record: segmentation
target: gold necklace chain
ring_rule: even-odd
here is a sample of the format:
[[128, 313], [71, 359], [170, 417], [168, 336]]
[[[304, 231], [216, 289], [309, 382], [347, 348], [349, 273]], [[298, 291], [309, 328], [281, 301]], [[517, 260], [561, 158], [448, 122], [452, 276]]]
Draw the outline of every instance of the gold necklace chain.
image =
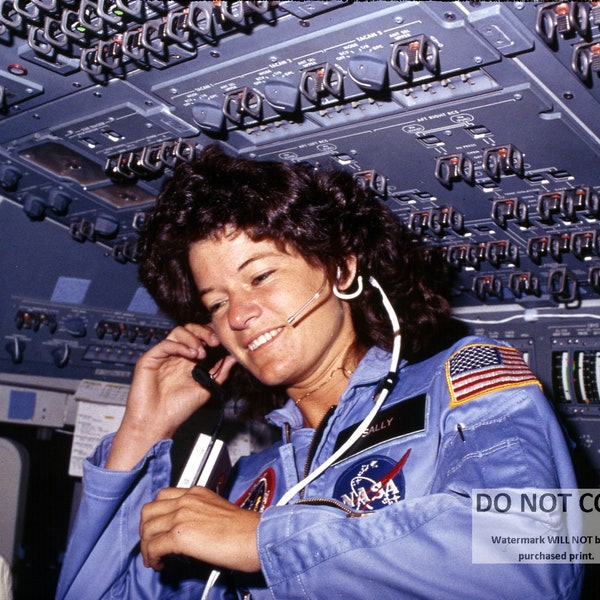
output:
[[342, 371], [344, 375], [348, 378], [352, 375], [353, 371], [341, 366], [340, 367], [333, 369], [328, 378], [322, 383], [314, 389], [307, 392], [294, 401], [295, 405], [297, 405], [303, 400], [309, 396], [315, 393], [321, 389], [331, 381], [337, 371]]

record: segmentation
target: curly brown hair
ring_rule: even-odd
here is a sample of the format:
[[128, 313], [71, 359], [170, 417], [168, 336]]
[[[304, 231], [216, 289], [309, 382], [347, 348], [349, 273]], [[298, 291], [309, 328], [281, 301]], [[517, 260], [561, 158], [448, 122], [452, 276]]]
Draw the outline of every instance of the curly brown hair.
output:
[[[194, 322], [207, 323], [211, 319], [200, 299], [190, 271], [188, 256], [190, 246], [197, 241], [216, 238], [228, 227], [243, 231], [254, 241], [270, 239], [282, 248], [293, 247], [312, 265], [322, 265], [332, 281], [338, 268], [344, 269], [347, 257], [356, 255], [358, 272], [365, 277], [372, 276], [379, 282], [396, 308], [402, 331], [402, 356], [411, 362], [423, 358], [437, 349], [450, 320], [450, 271], [443, 257], [404, 228], [391, 209], [368, 193], [350, 174], [340, 170], [320, 170], [306, 163], [259, 161], [230, 156], [217, 144], [206, 146], [195, 160], [179, 164], [163, 188], [154, 207], [147, 213], [145, 227], [139, 241], [139, 277], [163, 311], [179, 323]], [[350, 303], [358, 342], [367, 348], [374, 345], [390, 349], [394, 337], [378, 291], [366, 284], [364, 292]], [[259, 397], [270, 396], [265, 408], [280, 404], [284, 397], [281, 390], [268, 391], [254, 379], [252, 387]], [[243, 389], [248, 397], [250, 374], [232, 373], [233, 388]], [[234, 384], [242, 378], [244, 387]]]

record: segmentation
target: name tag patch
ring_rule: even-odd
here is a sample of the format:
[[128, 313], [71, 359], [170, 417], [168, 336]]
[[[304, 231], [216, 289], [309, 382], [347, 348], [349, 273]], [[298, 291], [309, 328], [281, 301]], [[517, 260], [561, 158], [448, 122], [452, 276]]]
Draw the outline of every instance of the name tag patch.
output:
[[[344, 455], [344, 459], [376, 445], [389, 440], [425, 430], [426, 412], [426, 394], [422, 394], [400, 402], [379, 412], [368, 428], [351, 448]], [[356, 428], [356, 423], [340, 432], [336, 440], [335, 451], [348, 440]]]

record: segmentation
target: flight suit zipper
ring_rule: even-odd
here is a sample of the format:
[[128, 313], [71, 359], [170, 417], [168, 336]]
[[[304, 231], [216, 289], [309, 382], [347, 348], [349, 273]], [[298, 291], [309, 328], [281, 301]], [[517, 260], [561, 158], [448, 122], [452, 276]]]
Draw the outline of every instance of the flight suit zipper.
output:
[[[308, 452], [304, 468], [303, 479], [307, 477], [310, 473], [310, 468], [315, 456], [317, 448], [323, 436], [324, 431], [329, 420], [335, 410], [336, 406], [335, 405], [330, 407], [317, 427], [310, 443]], [[305, 491], [304, 488], [300, 493], [301, 500], [302, 498], [303, 500]]]
[[330, 498], [310, 498], [308, 499], [302, 499], [297, 502], [296, 501], [296, 505], [304, 504], [309, 505], [320, 505], [331, 506], [342, 510], [346, 513], [346, 517], [350, 518], [361, 517], [367, 516], [374, 513], [370, 513], [354, 511], [344, 504], [334, 499]]

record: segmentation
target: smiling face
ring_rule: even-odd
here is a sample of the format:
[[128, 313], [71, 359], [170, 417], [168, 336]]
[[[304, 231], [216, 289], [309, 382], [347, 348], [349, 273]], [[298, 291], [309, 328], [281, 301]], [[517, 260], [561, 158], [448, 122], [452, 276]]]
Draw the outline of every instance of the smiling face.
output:
[[[222, 343], [234, 357], [264, 384], [284, 386], [290, 394], [315, 386], [328, 377], [332, 368], [338, 367], [356, 338], [348, 304], [338, 299], [333, 293], [324, 268], [311, 265], [293, 249], [282, 251], [271, 240], [253, 241], [245, 233], [231, 232], [216, 239], [203, 240], [192, 245], [189, 254], [190, 267], [203, 303], [211, 313], [211, 326]], [[289, 326], [288, 319], [317, 294], [322, 291]]]

